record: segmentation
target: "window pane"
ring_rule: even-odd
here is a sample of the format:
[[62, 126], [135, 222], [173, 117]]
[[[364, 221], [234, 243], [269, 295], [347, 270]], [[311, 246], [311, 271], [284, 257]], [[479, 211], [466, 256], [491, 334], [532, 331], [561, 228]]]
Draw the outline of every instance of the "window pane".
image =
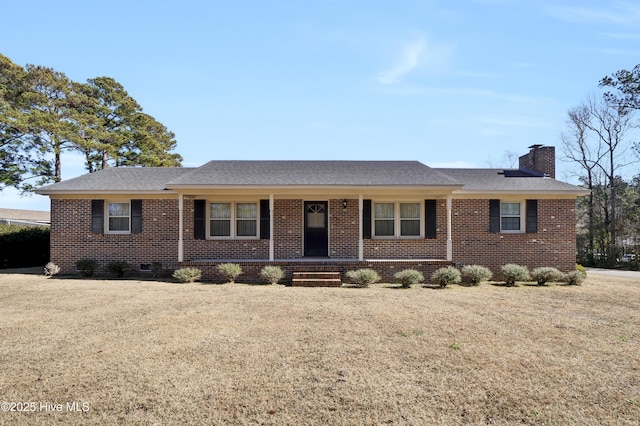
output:
[[420, 220], [401, 220], [401, 236], [420, 236]]
[[394, 203], [375, 203], [374, 208], [374, 215], [376, 219], [394, 219]]
[[228, 203], [212, 203], [210, 206], [210, 215], [211, 219], [231, 219], [231, 205]]
[[237, 220], [237, 236], [257, 236], [257, 228], [255, 220]]
[[502, 203], [501, 206], [501, 215], [505, 216], [520, 215], [520, 203]]
[[400, 215], [401, 219], [409, 219], [409, 218], [413, 219], [420, 218], [420, 203], [400, 203]]
[[127, 217], [110, 217], [109, 220], [109, 231], [129, 231], [129, 218]]
[[109, 216], [129, 216], [129, 203], [109, 203]]
[[230, 226], [231, 220], [210, 220], [210, 235], [215, 237], [216, 236], [230, 236]]
[[239, 203], [236, 205], [237, 217], [239, 219], [257, 219], [257, 207], [255, 203]]
[[519, 231], [520, 229], [520, 217], [502, 217], [501, 220], [501, 229], [507, 231], [512, 230]]
[[394, 236], [394, 220], [375, 220], [375, 236]]

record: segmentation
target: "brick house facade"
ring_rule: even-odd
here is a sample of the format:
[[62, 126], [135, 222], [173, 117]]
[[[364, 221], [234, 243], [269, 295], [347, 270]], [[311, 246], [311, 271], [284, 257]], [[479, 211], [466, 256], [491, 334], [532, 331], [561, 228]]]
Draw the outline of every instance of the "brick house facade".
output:
[[521, 169], [433, 169], [416, 162], [210, 162], [199, 168], [132, 168], [108, 169], [38, 189], [39, 193], [51, 196], [51, 261], [59, 265], [63, 273], [75, 273], [75, 262], [84, 258], [95, 259], [102, 267], [112, 260], [124, 260], [145, 272], [154, 261], [171, 270], [181, 266], [196, 266], [203, 270], [205, 280], [219, 280], [214, 266], [224, 262], [241, 262], [247, 282], [258, 280], [258, 272], [266, 264], [281, 265], [290, 279], [293, 268], [303, 265], [330, 265], [342, 272], [367, 266], [377, 270], [385, 281], [392, 281], [394, 272], [411, 267], [429, 274], [442, 265], [482, 264], [497, 272], [502, 264], [514, 262], [532, 267], [551, 266], [567, 272], [575, 267], [575, 198], [585, 194], [586, 190], [550, 178], [549, 161], [549, 147], [533, 146]]

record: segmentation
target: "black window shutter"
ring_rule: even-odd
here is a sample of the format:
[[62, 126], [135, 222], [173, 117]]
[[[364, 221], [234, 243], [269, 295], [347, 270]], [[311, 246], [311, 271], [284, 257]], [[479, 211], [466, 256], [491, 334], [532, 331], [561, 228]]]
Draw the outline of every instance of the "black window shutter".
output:
[[92, 200], [91, 203], [92, 218], [91, 225], [91, 229], [92, 233], [98, 233], [100, 234], [104, 232], [104, 200]]
[[538, 229], [537, 220], [538, 200], [526, 200], [526, 233], [536, 233]]
[[131, 200], [131, 234], [142, 233], [142, 200]]
[[363, 200], [362, 224], [363, 230], [362, 228], [363, 239], [371, 239], [372, 217], [372, 204], [371, 200], [367, 200]]
[[206, 228], [205, 223], [205, 200], [194, 200], [194, 239], [205, 239]]
[[425, 238], [430, 238], [428, 239], [436, 238], [437, 222], [437, 204], [436, 200], [425, 200]]
[[270, 215], [269, 200], [265, 199], [266, 200], [260, 200], [260, 239], [270, 239]]
[[500, 200], [496, 199], [489, 199], [489, 229], [491, 233], [500, 233]]

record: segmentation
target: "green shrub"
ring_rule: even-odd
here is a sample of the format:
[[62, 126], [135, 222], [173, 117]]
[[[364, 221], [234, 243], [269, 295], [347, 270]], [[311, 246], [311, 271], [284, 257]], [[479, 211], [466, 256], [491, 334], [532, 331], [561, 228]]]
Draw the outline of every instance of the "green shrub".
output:
[[283, 270], [278, 266], [273, 266], [269, 265], [262, 268], [260, 272], [261, 277], [265, 279], [269, 284], [277, 284], [283, 278], [284, 274]]
[[424, 277], [422, 273], [414, 269], [408, 269], [397, 272], [394, 276], [395, 278], [400, 280], [400, 282], [403, 288], [408, 288], [412, 285], [417, 284], [420, 282], [424, 281]]
[[431, 278], [432, 281], [437, 283], [443, 288], [450, 284], [457, 284], [461, 282], [461, 274], [459, 270], [452, 266], [437, 269], [432, 275]]
[[48, 227], [34, 226], [27, 226], [12, 224], [0, 224], [0, 268], [18, 268], [40, 266], [44, 265], [49, 261], [50, 231]]
[[112, 261], [107, 264], [107, 269], [111, 275], [118, 277], [123, 277], [127, 271], [131, 268], [129, 264], [125, 261]]
[[193, 267], [186, 267], [188, 268], [183, 268], [175, 270], [172, 276], [177, 280], [182, 283], [188, 283], [196, 281], [201, 279], [202, 273], [200, 269]]
[[44, 270], [44, 275], [48, 277], [49, 277], [57, 275], [60, 271], [60, 267], [54, 263], [53, 262], [49, 262], [45, 265]]
[[479, 265], [465, 265], [461, 270], [461, 274], [464, 281], [476, 285], [480, 284], [481, 282], [488, 281], [492, 278], [493, 274], [489, 269], [483, 266]]
[[565, 282], [570, 285], [579, 285], [583, 282], [586, 277], [586, 272], [582, 272], [578, 270], [576, 270], [568, 273], [564, 275], [563, 280]]
[[579, 264], [576, 264], [576, 268], [575, 269], [581, 273], [581, 275], [582, 273], [585, 279], [587, 275], [587, 273], [586, 268], [583, 266]]
[[97, 267], [97, 262], [92, 259], [86, 258], [79, 260], [75, 263], [76, 269], [80, 271], [83, 276], [92, 276]]
[[365, 268], [366, 269], [361, 269], [349, 271], [345, 275], [356, 284], [356, 286], [363, 288], [364, 287], [368, 287], [369, 285], [379, 281], [381, 279], [378, 273], [374, 270]]
[[548, 282], [556, 282], [562, 280], [565, 275], [557, 269], [552, 267], [540, 267], [534, 269], [530, 274], [532, 279], [536, 281], [540, 285], [544, 285]]
[[223, 264], [219, 264], [217, 267], [218, 272], [223, 276], [227, 283], [234, 283], [236, 278], [243, 273], [240, 265], [233, 263], [225, 263]]
[[514, 286], [517, 281], [526, 281], [530, 279], [529, 269], [525, 266], [514, 264], [506, 264], [501, 267], [502, 274], [505, 280], [505, 283], [509, 286]]

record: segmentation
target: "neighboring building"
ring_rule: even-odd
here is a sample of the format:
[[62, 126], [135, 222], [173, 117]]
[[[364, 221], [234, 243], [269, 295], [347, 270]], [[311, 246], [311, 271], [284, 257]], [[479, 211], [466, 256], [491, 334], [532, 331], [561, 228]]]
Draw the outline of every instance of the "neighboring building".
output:
[[196, 266], [203, 270], [205, 279], [217, 280], [215, 265], [226, 262], [240, 262], [244, 268], [244, 280], [256, 280], [259, 269], [268, 264], [283, 265], [289, 279], [294, 268], [324, 266], [342, 271], [370, 266], [390, 281], [395, 271], [413, 267], [427, 274], [444, 265], [482, 264], [497, 272], [502, 264], [514, 262], [533, 267], [550, 265], [566, 272], [575, 268], [576, 240], [576, 198], [588, 193], [585, 189], [555, 180], [555, 148], [536, 145], [520, 159], [520, 169], [435, 169], [415, 161], [211, 161], [198, 168], [111, 168], [40, 188], [37, 192], [51, 197], [51, 260], [61, 267], [63, 273], [74, 273], [76, 260], [90, 258], [105, 264], [113, 260], [124, 260], [145, 270], [154, 262], [161, 262], [165, 267]]
[[50, 214], [48, 211], [13, 209], [0, 208], [0, 224], [12, 224], [24, 226], [50, 226]]

